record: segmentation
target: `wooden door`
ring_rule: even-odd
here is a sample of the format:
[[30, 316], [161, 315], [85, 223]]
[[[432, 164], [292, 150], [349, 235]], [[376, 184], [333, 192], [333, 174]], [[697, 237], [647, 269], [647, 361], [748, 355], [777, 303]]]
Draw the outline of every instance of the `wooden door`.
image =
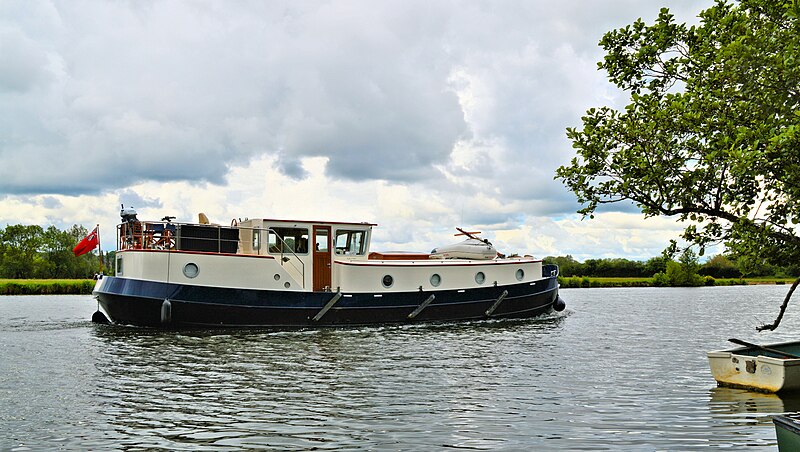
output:
[[319, 226], [315, 225], [313, 228], [314, 244], [313, 259], [313, 291], [321, 291], [331, 286], [331, 228], [328, 226]]

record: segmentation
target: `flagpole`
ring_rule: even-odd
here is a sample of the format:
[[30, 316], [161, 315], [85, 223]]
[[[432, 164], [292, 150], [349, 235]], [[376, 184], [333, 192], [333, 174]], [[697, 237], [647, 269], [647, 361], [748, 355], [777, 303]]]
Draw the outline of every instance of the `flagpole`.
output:
[[98, 241], [99, 258], [100, 262], [100, 272], [102, 275], [104, 269], [102, 253], [102, 248], [100, 239], [99, 224], [96, 224], [97, 237]]

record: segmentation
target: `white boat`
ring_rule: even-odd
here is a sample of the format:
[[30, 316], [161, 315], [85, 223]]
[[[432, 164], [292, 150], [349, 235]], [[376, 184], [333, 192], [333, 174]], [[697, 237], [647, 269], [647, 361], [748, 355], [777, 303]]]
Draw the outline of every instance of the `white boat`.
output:
[[435, 259], [464, 259], [485, 260], [497, 258], [497, 252], [493, 245], [487, 240], [483, 240], [476, 238], [469, 238], [459, 243], [435, 248], [431, 252], [430, 258]]
[[491, 259], [484, 258], [487, 253], [466, 253], [446, 259], [432, 259], [428, 253], [388, 253], [370, 252], [372, 223], [254, 219], [232, 222], [230, 226], [212, 225], [202, 217], [199, 223], [176, 223], [168, 216], [160, 221], [139, 221], [134, 210], [123, 210], [118, 232], [115, 275], [99, 279], [94, 291], [99, 303], [98, 319], [106, 318], [115, 323], [161, 327], [354, 325], [427, 321], [452, 321], [488, 318], [525, 318], [564, 308], [564, 302], [558, 296], [558, 268], [531, 257], [498, 258], [495, 250]]
[[761, 346], [754, 344], [747, 346], [724, 350], [712, 351], [707, 354], [712, 374], [719, 386], [739, 388], [772, 393], [800, 390], [800, 341], [771, 344]]

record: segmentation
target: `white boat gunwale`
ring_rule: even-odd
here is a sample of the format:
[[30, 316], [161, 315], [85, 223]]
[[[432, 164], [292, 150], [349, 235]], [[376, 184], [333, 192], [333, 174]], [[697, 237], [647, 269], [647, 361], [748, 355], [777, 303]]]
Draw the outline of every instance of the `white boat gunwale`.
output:
[[394, 266], [403, 267], [447, 267], [470, 266], [488, 266], [539, 263], [544, 261], [535, 259], [528, 260], [503, 258], [495, 260], [479, 260], [457, 259], [440, 259], [418, 260], [410, 260], [406, 261], [400, 260], [386, 260], [350, 261], [334, 261], [338, 264], [353, 266], [377, 266], [390, 267]]

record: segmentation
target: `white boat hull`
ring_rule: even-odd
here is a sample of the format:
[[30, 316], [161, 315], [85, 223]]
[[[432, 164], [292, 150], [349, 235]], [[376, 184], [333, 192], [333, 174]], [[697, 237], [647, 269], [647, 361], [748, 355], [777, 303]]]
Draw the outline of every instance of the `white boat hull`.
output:
[[[707, 354], [712, 374], [719, 386], [739, 388], [771, 393], [796, 390], [800, 389], [800, 359], [788, 359], [771, 356], [767, 356], [768, 352], [764, 352], [751, 348], [741, 347], [736, 349], [712, 351]], [[784, 351], [795, 354], [794, 350], [800, 350], [800, 342], [790, 342], [768, 345], [767, 347]]]

